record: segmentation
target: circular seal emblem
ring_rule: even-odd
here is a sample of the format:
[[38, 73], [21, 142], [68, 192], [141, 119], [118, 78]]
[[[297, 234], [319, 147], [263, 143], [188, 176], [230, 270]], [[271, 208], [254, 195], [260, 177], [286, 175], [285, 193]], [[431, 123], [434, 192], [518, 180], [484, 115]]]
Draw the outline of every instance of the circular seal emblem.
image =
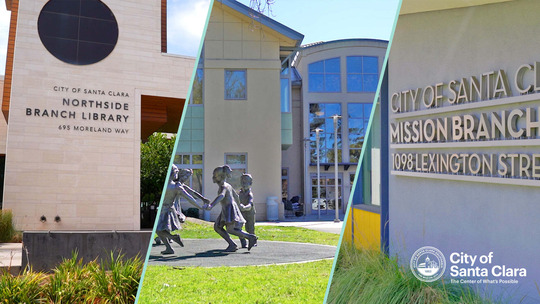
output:
[[422, 247], [415, 251], [411, 258], [410, 263], [410, 267], [415, 277], [422, 281], [427, 282], [432, 282], [440, 278], [444, 274], [446, 267], [446, 261], [444, 256], [442, 252], [434, 247], [426, 246]]

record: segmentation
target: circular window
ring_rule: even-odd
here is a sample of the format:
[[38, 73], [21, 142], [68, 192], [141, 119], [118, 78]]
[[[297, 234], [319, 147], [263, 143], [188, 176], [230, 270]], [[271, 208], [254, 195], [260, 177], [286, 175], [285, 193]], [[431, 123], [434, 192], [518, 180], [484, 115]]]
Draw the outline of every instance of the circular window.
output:
[[118, 40], [118, 25], [113, 13], [104, 3], [98, 0], [51, 0], [46, 3], [41, 12], [38, 19], [38, 30], [40, 38], [44, 46], [53, 56], [66, 63], [78, 65], [86, 65], [95, 63], [100, 61], [107, 57], [113, 50]]

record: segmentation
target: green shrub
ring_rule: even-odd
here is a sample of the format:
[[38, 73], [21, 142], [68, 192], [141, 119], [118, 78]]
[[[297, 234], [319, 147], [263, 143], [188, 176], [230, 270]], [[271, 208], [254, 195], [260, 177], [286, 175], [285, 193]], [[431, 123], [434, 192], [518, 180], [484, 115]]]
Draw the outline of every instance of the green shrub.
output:
[[12, 242], [17, 233], [16, 232], [13, 221], [13, 216], [11, 210], [0, 210], [0, 243], [7, 242]]
[[47, 299], [52, 303], [80, 303], [80, 300], [85, 298], [92, 287], [91, 275], [92, 263], [96, 263], [91, 261], [88, 265], [83, 264], [83, 259], [78, 259], [78, 251], [73, 251], [71, 259], [65, 259], [53, 270], [53, 274], [49, 278], [49, 282], [44, 288], [44, 293]]
[[341, 247], [328, 296], [328, 303], [361, 303], [408, 304], [441, 303], [447, 304], [454, 303], [493, 303], [489, 300], [480, 298], [469, 286], [455, 284], [445, 284], [444, 280], [428, 283], [418, 280], [407, 267], [400, 266], [396, 258], [389, 258], [385, 255], [377, 251], [359, 250], [349, 245], [343, 243]]
[[12, 275], [8, 272], [0, 272], [0, 303], [10, 304], [11, 303], [44, 303], [41, 291], [42, 291], [41, 285], [44, 279], [44, 275], [40, 273], [36, 273], [26, 269], [21, 275], [15, 276]]
[[92, 298], [101, 300], [105, 303], [119, 303], [117, 304], [132, 303], [135, 301], [137, 291], [142, 272], [143, 262], [139, 257], [129, 259], [125, 259], [124, 255], [111, 253], [109, 261], [101, 261], [101, 266], [94, 268], [93, 277], [94, 284], [92, 288]]
[[52, 274], [35, 273], [30, 270], [26, 270], [18, 276], [14, 276], [6, 272], [0, 274], [0, 304], [23, 303], [61, 303], [65, 304], [76, 303], [115, 303], [119, 304], [134, 303], [141, 274], [143, 263], [140, 258], [125, 259], [123, 255], [116, 256], [111, 253], [110, 261], [102, 261], [100, 266], [96, 260], [84, 264], [82, 258], [78, 259], [78, 254], [75, 250], [70, 259], [65, 259], [54, 269]]

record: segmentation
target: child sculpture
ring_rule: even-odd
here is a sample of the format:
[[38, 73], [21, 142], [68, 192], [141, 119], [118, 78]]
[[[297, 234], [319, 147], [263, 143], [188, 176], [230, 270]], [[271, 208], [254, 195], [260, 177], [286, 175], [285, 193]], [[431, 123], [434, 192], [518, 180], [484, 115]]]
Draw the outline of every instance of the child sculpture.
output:
[[[174, 252], [168, 241], [170, 239], [176, 242], [182, 247], [184, 246], [182, 241], [179, 235], [172, 235], [170, 232], [181, 229], [181, 219], [185, 218], [181, 212], [178, 202], [179, 198], [182, 197], [199, 209], [201, 208], [190, 193], [195, 192], [199, 198], [203, 199], [204, 204], [208, 204], [209, 200], [203, 197], [190, 188], [188, 193], [185, 187], [189, 188], [180, 182], [179, 169], [174, 165], [172, 165], [171, 172], [159, 218], [158, 225], [156, 229], [157, 234], [166, 247], [166, 249], [160, 253], [165, 254], [173, 254]], [[185, 174], [188, 172], [182, 171], [185, 180]]]
[[[251, 188], [253, 180], [251, 174], [243, 174], [241, 177], [241, 188], [238, 193], [239, 199], [239, 207], [242, 214], [245, 220], [245, 229], [247, 233], [251, 234], [255, 234], [255, 216], [256, 212], [255, 207], [253, 201], [253, 194]], [[242, 248], [247, 248], [246, 239], [240, 238]]]
[[257, 236], [243, 231], [242, 227], [245, 221], [238, 206], [239, 196], [234, 190], [231, 185], [226, 182], [226, 180], [232, 172], [229, 166], [225, 165], [216, 168], [213, 172], [213, 182], [219, 186], [218, 195], [212, 203], [204, 206], [207, 210], [211, 210], [217, 203], [221, 203], [221, 212], [214, 224], [214, 230], [229, 244], [225, 251], [228, 252], [233, 252], [237, 251], [238, 247], [231, 238], [230, 234], [243, 238], [248, 240], [248, 251], [257, 244]]

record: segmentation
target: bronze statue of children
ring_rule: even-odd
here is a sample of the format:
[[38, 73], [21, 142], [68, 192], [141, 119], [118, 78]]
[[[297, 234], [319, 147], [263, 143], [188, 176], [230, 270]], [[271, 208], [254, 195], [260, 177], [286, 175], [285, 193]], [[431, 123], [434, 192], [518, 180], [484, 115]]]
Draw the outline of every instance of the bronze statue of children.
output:
[[[197, 203], [191, 194], [186, 190], [184, 185], [180, 182], [179, 169], [174, 165], [172, 165], [170, 176], [163, 202], [156, 231], [161, 240], [166, 245], [166, 249], [160, 253], [165, 254], [173, 254], [174, 251], [170, 245], [168, 240], [171, 239], [183, 247], [184, 246], [179, 235], [172, 235], [170, 232], [181, 229], [181, 225], [179, 217], [182, 210], [178, 211], [179, 205], [177, 201], [181, 196], [198, 208], [203, 208], [197, 204]], [[202, 199], [205, 203], [210, 202], [204, 198]]]
[[[243, 174], [241, 177], [241, 188], [238, 193], [239, 199], [239, 207], [242, 214], [245, 220], [245, 228], [246, 232], [251, 234], [255, 234], [255, 216], [256, 212], [255, 207], [253, 201], [253, 194], [251, 188], [253, 180], [251, 174]], [[240, 237], [242, 248], [247, 248], [246, 239]]]
[[[190, 187], [186, 184], [191, 176], [193, 175], [193, 171], [190, 169], [179, 169], [178, 183], [181, 185], [184, 190], [194, 198], [197, 199], [197, 198], [202, 200], [204, 204], [208, 204], [210, 201], [198, 192]], [[180, 222], [182, 223], [185, 221], [186, 217], [182, 212], [180, 204], [180, 198], [185, 197], [180, 194], [175, 199], [175, 206]], [[203, 208], [197, 205], [197, 208]]]
[[207, 210], [211, 210], [217, 203], [221, 203], [221, 212], [214, 224], [214, 230], [229, 244], [225, 251], [228, 252], [233, 252], [238, 249], [237, 245], [231, 240], [230, 234], [243, 238], [248, 240], [248, 251], [257, 244], [257, 236], [246, 232], [242, 231], [242, 227], [245, 221], [238, 206], [239, 196], [234, 190], [231, 185], [226, 182], [226, 180], [232, 172], [229, 166], [225, 165], [216, 168], [213, 172], [213, 182], [219, 186], [218, 195], [213, 202], [205, 206]]

